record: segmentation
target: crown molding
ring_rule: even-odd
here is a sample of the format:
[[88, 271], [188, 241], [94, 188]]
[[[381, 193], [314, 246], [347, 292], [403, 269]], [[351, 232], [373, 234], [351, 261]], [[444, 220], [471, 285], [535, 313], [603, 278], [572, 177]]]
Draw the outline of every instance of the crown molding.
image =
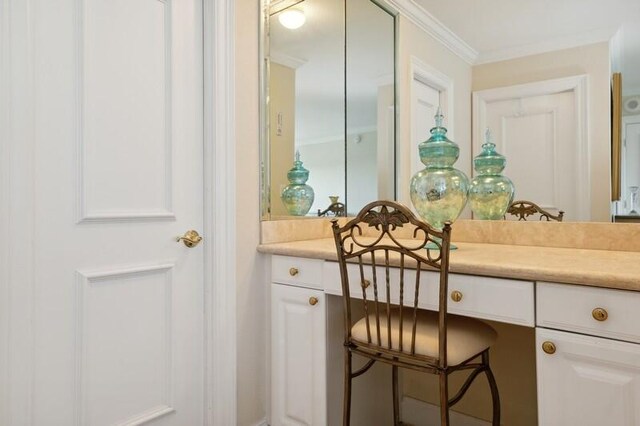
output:
[[502, 61], [539, 54], [582, 46], [602, 42], [608, 42], [617, 34], [618, 28], [604, 28], [602, 29], [565, 36], [541, 42], [484, 52], [480, 53], [474, 65], [483, 64]]
[[408, 19], [467, 63], [473, 65], [476, 61], [478, 57], [478, 52], [474, 49], [431, 14], [413, 0], [385, 0], [386, 3]]
[[293, 69], [296, 69], [305, 64], [307, 60], [288, 55], [281, 52], [272, 50], [269, 56], [270, 61]]

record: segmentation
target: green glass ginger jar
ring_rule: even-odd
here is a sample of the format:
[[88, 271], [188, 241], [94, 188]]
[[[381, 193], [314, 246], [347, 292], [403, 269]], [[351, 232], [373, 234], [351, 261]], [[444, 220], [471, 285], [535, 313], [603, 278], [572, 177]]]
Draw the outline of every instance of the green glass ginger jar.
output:
[[306, 184], [309, 177], [309, 171], [302, 166], [303, 162], [301, 161], [299, 152], [296, 152], [294, 166], [287, 174], [289, 184], [282, 190], [281, 199], [288, 213], [295, 216], [304, 216], [309, 212], [314, 200], [314, 191], [312, 187]]
[[515, 189], [511, 180], [501, 174], [506, 165], [506, 158], [502, 155], [496, 152], [495, 145], [491, 139], [491, 134], [488, 128], [485, 135], [485, 142], [482, 146], [482, 152], [474, 158], [474, 168], [478, 175], [471, 182], [469, 190], [469, 201], [475, 218], [487, 220], [500, 220], [504, 218], [505, 213], [513, 199]]
[[462, 172], [452, 167], [459, 157], [459, 146], [446, 137], [447, 130], [442, 124], [444, 118], [439, 107], [435, 117], [435, 127], [431, 129], [431, 138], [419, 144], [419, 152], [421, 161], [426, 167], [412, 177], [410, 185], [410, 194], [411, 200], [418, 214], [428, 223], [435, 228], [441, 229], [446, 221], [453, 222], [460, 214], [466, 205], [469, 183], [467, 176]]

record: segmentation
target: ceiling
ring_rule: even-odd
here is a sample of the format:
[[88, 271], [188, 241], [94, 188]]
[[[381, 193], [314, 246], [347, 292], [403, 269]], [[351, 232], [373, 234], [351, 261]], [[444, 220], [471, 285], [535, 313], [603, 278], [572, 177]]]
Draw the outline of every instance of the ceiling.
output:
[[[623, 80], [628, 88], [632, 85], [640, 88], [640, 0], [454, 0], [450, 1], [434, 0], [412, 0], [442, 23], [471, 47], [478, 52], [478, 63], [506, 59], [519, 56], [609, 40], [619, 29], [623, 28], [622, 38], [623, 58]], [[637, 75], [637, 83], [631, 83]]]

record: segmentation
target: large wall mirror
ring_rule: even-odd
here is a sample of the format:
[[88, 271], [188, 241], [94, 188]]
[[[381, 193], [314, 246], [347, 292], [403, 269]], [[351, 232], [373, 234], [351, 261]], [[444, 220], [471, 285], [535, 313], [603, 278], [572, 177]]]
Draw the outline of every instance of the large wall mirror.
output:
[[344, 214], [352, 214], [372, 200], [383, 198], [395, 199], [395, 171], [396, 109], [395, 62], [396, 18], [386, 8], [371, 0], [314, 0], [292, 1], [285, 0], [265, 3], [263, 10], [263, 54], [262, 219], [293, 218], [281, 200], [281, 193], [289, 183], [287, 173], [293, 166], [296, 153], [309, 173], [308, 185], [312, 187], [315, 194], [314, 201], [306, 217], [316, 217], [336, 201], [344, 205]]
[[[555, 128], [556, 108], [541, 104], [547, 95], [531, 93], [503, 98], [485, 97], [486, 105], [493, 103], [494, 116], [487, 116], [500, 152], [507, 156], [505, 175], [518, 179], [515, 196], [565, 212], [564, 221], [608, 221], [640, 211], [640, 4], [635, 0], [565, 0], [561, 6], [541, 1], [515, 5], [511, 0], [495, 0], [484, 6], [474, 1], [396, 0], [392, 2], [403, 14], [399, 19], [373, 0], [279, 0], [264, 7], [263, 80], [263, 218], [289, 217], [280, 199], [297, 150], [310, 173], [308, 183], [315, 189], [315, 201], [307, 216], [316, 216], [331, 203], [329, 195], [346, 204], [346, 214], [356, 213], [365, 202], [378, 198], [397, 199], [409, 205], [408, 188], [418, 142], [426, 139], [433, 120], [427, 113], [416, 116], [414, 81], [431, 85], [438, 103], [446, 110], [446, 124], [454, 141], [460, 145], [460, 158], [456, 166], [472, 178], [472, 159], [481, 145], [484, 128], [472, 124], [481, 114], [472, 113], [473, 94], [516, 86], [531, 91], [531, 84], [557, 84], [554, 94], [573, 111], [581, 103], [569, 136]], [[611, 72], [622, 73], [620, 172], [621, 200], [612, 203]], [[300, 10], [307, 20], [304, 25], [294, 30], [282, 26], [280, 16], [290, 10]], [[441, 33], [430, 28], [435, 23], [447, 29]], [[468, 207], [461, 217], [472, 218]]]

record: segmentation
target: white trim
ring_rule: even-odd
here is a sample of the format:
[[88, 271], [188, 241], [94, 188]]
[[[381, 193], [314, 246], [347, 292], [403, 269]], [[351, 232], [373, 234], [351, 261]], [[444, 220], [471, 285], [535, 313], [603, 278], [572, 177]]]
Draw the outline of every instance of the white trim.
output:
[[484, 133], [484, 118], [486, 114], [486, 104], [490, 102], [539, 96], [569, 91], [573, 91], [575, 96], [577, 155], [577, 188], [576, 192], [578, 204], [578, 214], [575, 219], [581, 221], [588, 221], [591, 217], [591, 191], [590, 160], [591, 145], [589, 132], [588, 111], [588, 75], [578, 75], [570, 77], [478, 91], [472, 93], [472, 148], [476, 145], [475, 141], [481, 141]]
[[603, 42], [608, 42], [615, 35], [616, 29], [608, 28], [565, 36], [541, 42], [482, 52], [478, 56], [475, 65], [508, 60], [538, 54], [572, 48]]
[[[403, 396], [401, 403], [402, 421], [407, 424], [440, 424], [440, 415], [439, 406], [435, 405], [405, 396]], [[451, 423], [457, 426], [491, 426], [490, 422], [473, 417], [451, 410], [450, 415]]]
[[203, 0], [204, 30], [204, 188], [205, 195], [204, 239], [210, 243], [204, 245], [205, 254], [205, 361], [205, 425], [235, 425], [237, 416], [236, 375], [236, 283], [235, 156], [235, 79], [234, 75], [235, 45], [235, 4], [233, 0]]
[[270, 62], [279, 64], [293, 69], [297, 69], [308, 62], [307, 60], [284, 54], [284, 53], [271, 50], [269, 57]]
[[478, 57], [478, 52], [469, 45], [414, 0], [385, 0], [383, 1], [404, 16], [456, 55], [469, 64], [474, 64]]
[[35, 262], [34, 258], [35, 172], [35, 101], [34, 78], [33, 5], [31, 0], [0, 0], [1, 40], [0, 88], [2, 92], [0, 98], [0, 264], [0, 300], [2, 304], [0, 318], [0, 424], [7, 425], [15, 424], [32, 425], [32, 417], [34, 378], [34, 278]]

